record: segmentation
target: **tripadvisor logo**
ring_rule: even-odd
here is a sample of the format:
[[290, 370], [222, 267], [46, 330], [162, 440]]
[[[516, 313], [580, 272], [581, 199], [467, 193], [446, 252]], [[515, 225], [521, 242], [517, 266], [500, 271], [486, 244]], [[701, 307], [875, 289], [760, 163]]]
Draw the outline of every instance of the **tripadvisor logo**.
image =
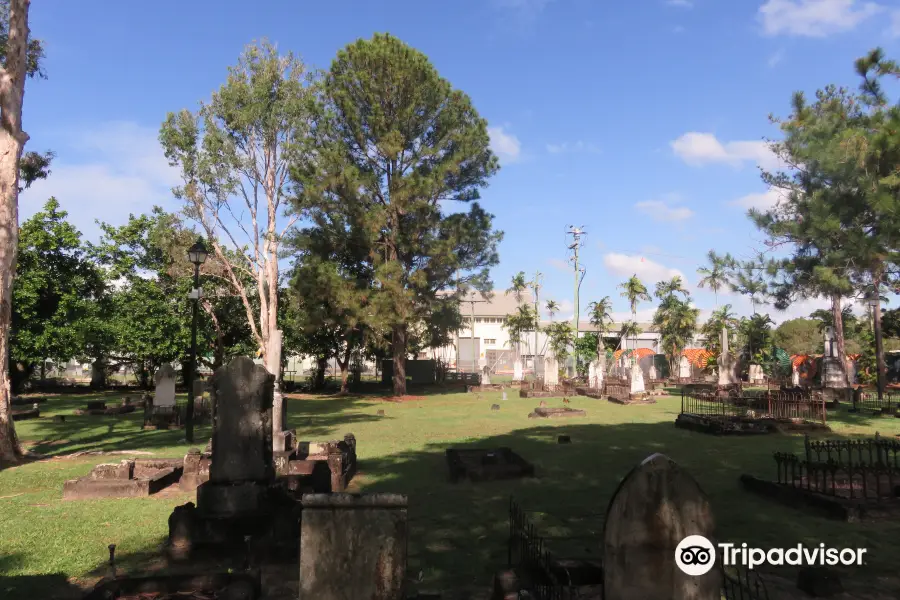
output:
[[[798, 566], [834, 566], [839, 564], [849, 566], [863, 564], [863, 556], [868, 550], [863, 548], [831, 548], [822, 543], [817, 547], [808, 548], [800, 544], [790, 548], [773, 548], [768, 550], [750, 547], [744, 542], [739, 546], [733, 543], [719, 543], [718, 547], [722, 552], [722, 561], [724, 566], [738, 565], [752, 569], [761, 565], [781, 566], [785, 565]], [[688, 575], [699, 576], [707, 573], [714, 567], [716, 560], [716, 548], [707, 538], [697, 535], [691, 535], [683, 539], [675, 549], [675, 561], [680, 570]]]

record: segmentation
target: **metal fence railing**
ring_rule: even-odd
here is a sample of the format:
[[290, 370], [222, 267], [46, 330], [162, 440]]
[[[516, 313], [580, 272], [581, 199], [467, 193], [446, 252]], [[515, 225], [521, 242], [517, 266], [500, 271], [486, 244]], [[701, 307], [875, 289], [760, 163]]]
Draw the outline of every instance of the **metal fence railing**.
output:
[[861, 440], [839, 440], [811, 441], [806, 436], [804, 446], [805, 454], [801, 457], [791, 453], [778, 452], [773, 455], [776, 465], [778, 483], [800, 489], [837, 497], [866, 500], [878, 500], [895, 497], [896, 485], [900, 483], [900, 441], [882, 438], [876, 434], [876, 438]]
[[856, 390], [853, 396], [853, 409], [857, 411], [860, 410], [870, 410], [876, 412], [892, 413], [900, 409], [900, 395], [892, 392], [884, 393], [881, 399], [878, 398], [877, 392], [865, 392], [861, 390]]
[[711, 420], [731, 420], [737, 418], [768, 418], [778, 420], [802, 420], [827, 424], [827, 407], [824, 397], [811, 395], [799, 392], [775, 391], [750, 392], [744, 391], [734, 394], [723, 394], [710, 391], [683, 391], [681, 398], [681, 413]]
[[[525, 511], [510, 497], [509, 509], [508, 567], [521, 569], [529, 574], [531, 598], [538, 600], [576, 600], [581, 597], [577, 588], [559, 580], [554, 573], [557, 559], [547, 547], [546, 539], [537, 533], [537, 529], [527, 516]], [[769, 596], [765, 585], [759, 574], [742, 567], [732, 565], [727, 567], [722, 567], [723, 578], [722, 599], [727, 600], [768, 600]], [[719, 564], [725, 564], [720, 559]]]

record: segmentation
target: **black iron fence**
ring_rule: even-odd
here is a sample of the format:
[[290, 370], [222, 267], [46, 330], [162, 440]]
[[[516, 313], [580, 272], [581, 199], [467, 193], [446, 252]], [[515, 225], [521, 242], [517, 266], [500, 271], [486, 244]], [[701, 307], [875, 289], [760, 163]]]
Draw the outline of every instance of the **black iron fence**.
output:
[[777, 470], [778, 483], [813, 492], [844, 498], [866, 500], [877, 500], [896, 497], [900, 480], [900, 441], [879, 437], [862, 440], [842, 440], [810, 441], [807, 435], [805, 439], [805, 455], [800, 457], [792, 453], [779, 452], [774, 454]]
[[825, 425], [827, 418], [827, 409], [824, 398], [811, 396], [802, 392], [768, 391], [754, 392], [742, 391], [738, 393], [722, 393], [710, 391], [690, 391], [682, 390], [681, 413], [713, 420], [730, 420], [738, 418], [768, 418], [780, 420], [794, 420], [817, 421]]
[[[521, 569], [529, 574], [531, 596], [537, 600], [577, 600], [580, 596], [577, 588], [567, 585], [559, 580], [554, 573], [554, 565], [558, 562], [547, 547], [546, 539], [538, 534], [535, 526], [528, 518], [525, 511], [510, 497], [509, 509], [508, 567]], [[745, 568], [732, 565], [723, 568], [723, 580], [722, 599], [727, 600], [768, 600], [768, 594], [764, 583], [758, 573]], [[724, 564], [720, 557], [719, 564]]]
[[877, 392], [865, 392], [859, 389], [854, 392], [853, 399], [853, 410], [870, 410], [876, 412], [893, 413], [900, 409], [900, 394], [892, 392], [883, 394], [881, 399], [879, 399]]

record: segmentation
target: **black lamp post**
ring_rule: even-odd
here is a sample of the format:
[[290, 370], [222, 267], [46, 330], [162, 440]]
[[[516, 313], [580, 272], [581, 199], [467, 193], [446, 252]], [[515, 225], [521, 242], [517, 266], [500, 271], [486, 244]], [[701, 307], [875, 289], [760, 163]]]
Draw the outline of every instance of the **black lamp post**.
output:
[[208, 252], [200, 237], [187, 251], [189, 261], [194, 264], [194, 284], [189, 298], [193, 299], [191, 334], [191, 344], [188, 377], [186, 381], [188, 401], [186, 406], [185, 425], [186, 441], [193, 444], [193, 423], [194, 407], [193, 384], [197, 371], [197, 347], [197, 324], [200, 294], [199, 275], [199, 267], [207, 260]]
[[879, 403], [880, 404], [883, 398], [884, 388], [884, 359], [881, 320], [880, 297], [876, 287], [876, 291], [869, 296], [867, 300], [873, 312], [873, 325], [875, 342], [877, 381], [877, 392]]

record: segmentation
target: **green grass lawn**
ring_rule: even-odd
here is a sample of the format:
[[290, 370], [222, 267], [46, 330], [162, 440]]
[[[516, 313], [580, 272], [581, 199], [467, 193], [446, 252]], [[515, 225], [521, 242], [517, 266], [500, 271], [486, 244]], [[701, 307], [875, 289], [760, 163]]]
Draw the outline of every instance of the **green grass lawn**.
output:
[[[841, 524], [804, 514], [742, 491], [738, 481], [741, 472], [774, 479], [773, 451], [802, 451], [803, 436], [717, 437], [675, 429], [673, 423], [681, 404], [676, 397], [665, 397], [656, 405], [626, 407], [583, 397], [573, 398], [571, 406], [587, 410], [587, 418], [547, 421], [526, 418], [537, 403], [509, 392], [509, 400], [501, 401], [499, 392], [477, 394], [431, 393], [418, 402], [386, 403], [374, 397], [307, 397], [289, 400], [289, 426], [297, 429], [301, 440], [334, 439], [352, 431], [358, 439], [359, 470], [351, 491], [404, 493], [410, 497], [410, 577], [435, 590], [488, 589], [493, 573], [506, 564], [507, 504], [513, 494], [547, 535], [573, 535], [574, 540], [551, 542], [552, 549], [568, 555], [599, 556], [599, 534], [609, 499], [623, 476], [649, 454], [662, 451], [691, 472], [712, 500], [720, 539], [774, 548], [802, 543], [868, 548], [867, 565], [846, 575], [864, 581], [894, 575], [900, 551], [900, 523]], [[41, 406], [42, 418], [16, 423], [21, 441], [46, 459], [0, 471], [0, 598], [50, 598], [102, 574], [108, 544], [115, 543], [122, 567], [133, 570], [152, 566], [167, 532], [167, 519], [173, 507], [192, 499], [189, 494], [169, 494], [155, 498], [62, 502], [63, 481], [85, 475], [94, 464], [116, 461], [129, 455], [59, 457], [85, 450], [148, 452], [160, 457], [181, 457], [188, 450], [181, 431], [141, 431], [139, 411], [123, 417], [72, 417], [72, 412], [94, 396], [55, 396]], [[444, 452], [447, 447], [492, 447], [509, 446], [536, 466], [536, 479], [478, 484], [449, 484]], [[868, 417], [831, 410], [828, 417], [836, 435], [900, 434], [900, 419]], [[198, 428], [196, 446], [204, 445], [210, 432], [207, 427]], [[558, 445], [556, 439], [561, 432], [572, 436], [572, 445]], [[52, 422], [55, 414], [66, 414], [66, 423]], [[562, 399], [550, 399], [549, 406], [562, 406]], [[501, 403], [501, 411], [490, 411], [492, 403]]]

